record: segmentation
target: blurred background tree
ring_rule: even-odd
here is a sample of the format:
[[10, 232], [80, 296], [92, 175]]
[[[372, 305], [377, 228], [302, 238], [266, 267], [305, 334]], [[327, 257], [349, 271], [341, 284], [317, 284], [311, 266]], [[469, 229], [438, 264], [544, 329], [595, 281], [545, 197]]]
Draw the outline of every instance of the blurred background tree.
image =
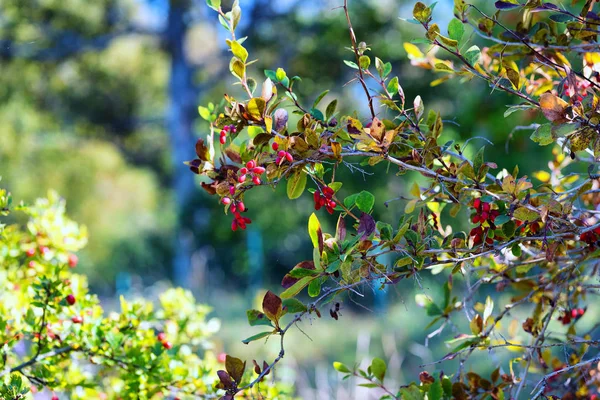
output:
[[[182, 161], [193, 159], [195, 138], [206, 133], [209, 124], [198, 118], [197, 107], [221, 96], [232, 81], [221, 73], [229, 59], [223, 44], [225, 36], [202, 0], [2, 0], [0, 6], [0, 173], [6, 186], [18, 197], [32, 200], [52, 187], [68, 199], [70, 215], [90, 228], [90, 244], [81, 259], [93, 290], [106, 296], [137, 290], [164, 278], [194, 290], [200, 300], [217, 304], [222, 297], [233, 304], [228, 314], [245, 306], [244, 301], [235, 302], [230, 292], [234, 285], [239, 295], [254, 296], [257, 289], [276, 284], [298, 259], [298, 254], [312, 254], [305, 228], [312, 200], [306, 196], [297, 200], [297, 209], [287, 206], [284, 187], [273, 193], [267, 187], [247, 200], [255, 222], [247, 232], [231, 232], [229, 219], [222, 214], [222, 207], [210, 201]], [[430, 88], [433, 74], [411, 66], [402, 44], [424, 35], [417, 27], [398, 18], [411, 16], [412, 0], [352, 0], [350, 5], [358, 40], [366, 42], [384, 61], [391, 61], [409, 102], [419, 93], [428, 107], [440, 110], [447, 120], [445, 136], [461, 141], [478, 136], [494, 143], [487, 148], [488, 157], [503, 167], [518, 164], [525, 175], [544, 167], [538, 152], [547, 151], [517, 132], [504, 150], [512, 125], [532, 123], [526, 113], [513, 114], [511, 122], [502, 117], [510, 101], [502, 94], [489, 95], [492, 90], [479, 82], [449, 82]], [[352, 109], [361, 93], [357, 84], [342, 85], [352, 78], [352, 72], [341, 60], [351, 58], [347, 46], [349, 39], [339, 0], [240, 0], [245, 13], [240, 31], [252, 38], [246, 45], [258, 59], [254, 71], [280, 66], [303, 79], [298, 86], [301, 102], [311, 104], [320, 88], [333, 88], [346, 100], [337, 108]], [[409, 191], [398, 182], [384, 177], [381, 182], [357, 171], [343, 171], [355, 175], [348, 193], [368, 185], [378, 198], [398, 198]], [[434, 15], [444, 27], [452, 15], [453, 0], [441, 0]], [[376, 204], [376, 213], [392, 213], [382, 204]], [[232, 0], [223, 0], [223, 8], [229, 10]], [[481, 2], [484, 9], [494, 6], [491, 2]], [[358, 110], [362, 118], [367, 110]]]

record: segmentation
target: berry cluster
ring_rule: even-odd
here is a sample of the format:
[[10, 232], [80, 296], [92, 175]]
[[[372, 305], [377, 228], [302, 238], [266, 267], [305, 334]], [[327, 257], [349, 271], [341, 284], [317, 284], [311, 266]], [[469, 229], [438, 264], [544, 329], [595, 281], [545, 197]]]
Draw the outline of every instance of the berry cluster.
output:
[[[491, 204], [487, 202], [483, 202], [477, 197], [473, 202], [473, 207], [475, 211], [471, 218], [472, 222], [481, 224], [470, 231], [470, 236], [473, 237], [473, 245], [482, 244], [484, 236], [486, 244], [493, 244], [493, 238], [488, 235], [489, 230], [495, 230], [494, 222], [496, 218], [500, 213], [495, 209], [491, 209]], [[486, 227], [483, 223], [487, 223]]]
[[585, 314], [586, 310], [585, 308], [576, 308], [578, 309], [565, 310], [564, 314], [558, 317], [558, 319], [563, 325], [567, 325], [571, 323], [571, 321], [576, 321], [580, 318]]
[[333, 214], [334, 208], [336, 207], [336, 203], [332, 199], [333, 193], [334, 195], [334, 190], [327, 186], [317, 189], [314, 193], [314, 204], [315, 210], [319, 210], [320, 208], [324, 206], [329, 214]]
[[157, 334], [157, 338], [164, 348], [168, 350], [172, 348], [173, 347], [172, 343], [168, 341], [165, 333], [163, 332], [161, 332]]
[[235, 133], [236, 133], [236, 127], [233, 125], [227, 125], [223, 127], [223, 128], [220, 132], [220, 142], [223, 146], [226, 142], [226, 136], [228, 132]]
[[249, 177], [256, 186], [261, 184], [260, 176], [267, 170], [264, 167], [258, 166], [254, 159], [247, 162], [245, 167], [240, 168], [238, 178], [238, 183], [244, 183]]
[[594, 247], [598, 245], [600, 241], [600, 227], [590, 231], [586, 232], [580, 235], [580, 240], [586, 243], [591, 247]]
[[587, 94], [587, 90], [592, 86], [591, 82], [583, 80], [577, 80], [575, 88], [565, 81], [563, 88], [565, 91], [565, 95], [574, 100], [581, 102]]

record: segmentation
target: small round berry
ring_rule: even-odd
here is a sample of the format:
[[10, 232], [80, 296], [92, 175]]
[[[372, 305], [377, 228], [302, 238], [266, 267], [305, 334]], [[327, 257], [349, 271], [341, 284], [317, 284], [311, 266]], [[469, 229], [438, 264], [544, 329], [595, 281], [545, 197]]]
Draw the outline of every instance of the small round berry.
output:
[[231, 124], [230, 129], [232, 133], [236, 133], [237, 131], [236, 127], [232, 125]]
[[337, 205], [335, 201], [329, 201], [329, 202], [328, 206], [333, 209], [334, 209]]
[[251, 160], [246, 163], [246, 167], [250, 170], [256, 167], [256, 162], [253, 160]]
[[292, 161], [293, 163], [293, 158], [291, 154], [287, 152], [285, 154], [285, 159], [286, 157], [287, 161], [291, 163]]
[[73, 254], [69, 254], [68, 259], [68, 263], [70, 268], [75, 268], [77, 265], [79, 260], [78, 259], [77, 255]]
[[48, 247], [44, 246], [40, 247], [40, 253], [43, 255], [47, 254], [50, 250]]
[[472, 223], [476, 224], [479, 223], [480, 219], [480, 216], [478, 215], [474, 215], [472, 218]]
[[159, 332], [161, 333], [158, 333], [157, 337], [158, 341], [163, 342], [166, 340], [166, 334], [163, 332]]
[[51, 400], [59, 400], [59, 398], [55, 393], [51, 398]]
[[73, 294], [69, 294], [66, 298], [66, 302], [70, 305], [74, 305], [76, 303], [76, 299], [74, 295]]
[[234, 195], [236, 190], [235, 191], [235, 186], [230, 186], [229, 189], [229, 191], [232, 196]]
[[479, 209], [480, 209], [481, 204], [481, 200], [479, 198], [475, 198], [473, 204], [474, 208]]
[[80, 316], [75, 316], [71, 318], [71, 321], [76, 324], [81, 324], [83, 322], [83, 318]]
[[577, 318], [578, 316], [578, 310], [576, 309], [572, 309], [571, 312], [571, 317], [573, 318]]
[[217, 357], [217, 361], [220, 363], [225, 363], [226, 359], [226, 353], [220, 353]]
[[261, 183], [261, 181], [259, 177], [258, 176], [254, 176], [252, 179], [253, 183], [256, 185], [260, 185]]
[[232, 231], [236, 231], [238, 227], [238, 223], [237, 220], [233, 220], [231, 226]]
[[240, 183], [244, 183], [246, 179], [246, 175], [242, 175], [238, 178], [238, 182]]
[[240, 202], [237, 203], [237, 206], [240, 212], [244, 212], [245, 211], [245, 207], [244, 203], [240, 201]]
[[237, 207], [234, 203], [230, 208], [231, 212], [235, 214], [236, 212], [237, 214], [238, 209], [237, 211]]
[[581, 308], [580, 307], [577, 311], [580, 318], [581, 317], [585, 314], [585, 309]]
[[480, 216], [480, 220], [484, 221], [488, 219], [489, 218], [489, 214], [486, 212], [482, 212]]
[[243, 167], [239, 170], [239, 174], [242, 175], [244, 175], [248, 173], [248, 168], [244, 167]]
[[482, 211], [487, 212], [491, 211], [490, 210], [490, 204], [486, 202], [482, 203]]
[[35, 269], [36, 263], [33, 261], [29, 261], [28, 266], [28, 267], [33, 269], [34, 267]]
[[229, 205], [231, 203], [231, 199], [228, 197], [224, 197], [223, 199], [222, 197], [221, 203], [225, 205]]
[[226, 142], [226, 138], [225, 136], [221, 136], [220, 138], [220, 142], [223, 146]]
[[26, 251], [26, 255], [29, 257], [33, 257], [34, 256], [36, 252], [35, 248], [31, 248]]
[[279, 147], [278, 143], [277, 142], [273, 142], [271, 146], [274, 151], [277, 151]]
[[278, 152], [278, 156], [282, 158], [284, 158], [285, 157], [287, 153], [283, 150], [281, 150]]
[[163, 341], [162, 344], [164, 348], [168, 350], [172, 348], [173, 346], [171, 342], [167, 341]]
[[230, 126], [229, 125], [225, 125], [227, 126], [224, 126], [222, 131], [225, 131], [226, 132], [230, 130]]
[[259, 175], [263, 174], [266, 170], [264, 167], [254, 167], [252, 171], [254, 173]]

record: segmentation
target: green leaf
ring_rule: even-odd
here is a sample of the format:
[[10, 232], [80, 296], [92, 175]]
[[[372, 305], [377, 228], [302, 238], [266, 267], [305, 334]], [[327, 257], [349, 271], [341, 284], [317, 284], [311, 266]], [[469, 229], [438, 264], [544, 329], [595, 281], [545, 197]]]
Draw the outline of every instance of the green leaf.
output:
[[520, 207], [515, 210], [513, 214], [514, 218], [518, 219], [518, 220], [531, 222], [535, 221], [541, 217], [534, 211], [528, 209], [524, 207]]
[[347, 208], [352, 208], [355, 204], [358, 194], [357, 195], [356, 193], [349, 196], [344, 199], [344, 206]]
[[325, 90], [318, 96], [317, 97], [313, 104], [312, 108], [315, 109], [323, 98], [324, 97], [329, 93], [329, 90]]
[[244, 372], [246, 363], [241, 360], [241, 359], [233, 357], [226, 355], [226, 359], [225, 363], [226, 369], [229, 375], [238, 383], [240, 383]]
[[371, 364], [371, 371], [376, 378], [381, 382], [385, 381], [384, 380], [387, 369], [385, 361], [379, 358], [374, 358]]
[[370, 192], [366, 191], [361, 191], [356, 198], [355, 203], [358, 208], [362, 211], [366, 213], [369, 213], [373, 207], [374, 206], [375, 198]]
[[351, 373], [351, 370], [345, 365], [341, 363], [336, 361], [337, 362], [333, 362], [333, 366], [336, 371], [343, 373]]
[[289, 199], [296, 199], [300, 197], [305, 189], [306, 184], [307, 180], [307, 175], [303, 168], [300, 168], [295, 171], [293, 175], [288, 178], [287, 185], [287, 194]]
[[465, 52], [464, 56], [467, 61], [473, 66], [479, 62], [481, 56], [481, 52], [478, 46], [474, 45], [473, 45]]
[[428, 396], [428, 400], [441, 400], [443, 395], [442, 383], [441, 383], [440, 379], [436, 379], [430, 386], [427, 394]]
[[275, 82], [279, 80], [275, 71], [271, 70], [264, 70], [264, 73], [266, 77], [270, 79], [270, 80]]
[[451, 39], [457, 41], [458, 43], [462, 39], [464, 32], [464, 27], [463, 23], [459, 20], [455, 18], [450, 21], [448, 28], [448, 34]]
[[291, 298], [295, 296], [307, 286], [312, 280], [317, 278], [308, 276], [301, 279], [282, 293], [280, 294], [280, 298], [285, 299]]
[[298, 313], [307, 311], [307, 307], [301, 302], [298, 300], [294, 298], [291, 298], [283, 300], [283, 307], [285, 307], [286, 308], [288, 313]]
[[260, 325], [273, 326], [271, 322], [264, 313], [263, 313], [258, 310], [254, 309], [249, 309], [251, 310], [247, 310], [247, 316], [248, 322], [250, 326], [258, 326]]
[[246, 62], [248, 57], [248, 53], [246, 49], [240, 44], [236, 41], [233, 41], [229, 43], [233, 54], [237, 57], [244, 63]]
[[359, 68], [356, 63], [352, 62], [353, 61], [343, 60], [344, 63], [348, 66], [354, 69], [356, 69], [358, 70]]
[[399, 81], [397, 76], [388, 81], [387, 90], [392, 96], [397, 93], [398, 93], [399, 89]]
[[504, 113], [505, 118], [512, 114], [513, 113], [519, 111], [523, 111], [531, 109], [535, 108], [534, 107], [533, 105], [525, 104], [522, 104], [518, 105], [510, 106]]
[[250, 337], [242, 341], [244, 344], [248, 344], [253, 341], [258, 340], [269, 336], [274, 332], [264, 332], [257, 334]]
[[548, 145], [554, 142], [554, 139], [552, 135], [552, 128], [551, 124], [543, 124], [538, 127], [531, 136], [530, 138], [535, 142], [542, 146]]
[[320, 222], [319, 222], [318, 218], [315, 213], [312, 213], [310, 217], [309, 216], [308, 228], [308, 232], [314, 247], [314, 248], [318, 248], [319, 246], [319, 235], [321, 235], [322, 234]]
[[312, 280], [309, 285], [308, 288], [308, 293], [310, 297], [315, 297], [319, 295], [321, 291], [322, 281], [320, 278], [315, 278], [317, 279]]
[[371, 61], [369, 56], [363, 55], [359, 57], [359, 64], [361, 68], [361, 69], [366, 70], [369, 68]]
[[198, 107], [199, 115], [205, 120], [210, 121], [210, 116], [211, 114], [208, 108], [201, 106]]
[[218, 10], [221, 4], [221, 0], [206, 0], [206, 4], [211, 8], [215, 10]]
[[422, 400], [424, 399], [423, 395], [417, 386], [413, 383], [407, 388], [401, 388], [399, 392], [400, 392], [401, 398], [403, 400]]
[[235, 76], [241, 80], [244, 77], [245, 73], [245, 67], [244, 63], [240, 61], [240, 60], [234, 57], [231, 59], [230, 66], [230, 70], [234, 76]]
[[473, 169], [475, 173], [476, 176], [479, 176], [479, 172], [484, 162], [484, 152], [485, 146], [482, 146], [476, 154], [473, 160]]
[[326, 109], [326, 119], [328, 120], [332, 117], [335, 112], [337, 105], [337, 99], [333, 99], [328, 105]]
[[416, 302], [420, 307], [424, 307], [428, 316], [434, 316], [443, 314], [442, 310], [425, 294], [418, 294], [414, 297]]
[[231, 10], [232, 22], [232, 30], [235, 30], [241, 18], [241, 11], [242, 13], [241, 7], [237, 4], [237, 0]]

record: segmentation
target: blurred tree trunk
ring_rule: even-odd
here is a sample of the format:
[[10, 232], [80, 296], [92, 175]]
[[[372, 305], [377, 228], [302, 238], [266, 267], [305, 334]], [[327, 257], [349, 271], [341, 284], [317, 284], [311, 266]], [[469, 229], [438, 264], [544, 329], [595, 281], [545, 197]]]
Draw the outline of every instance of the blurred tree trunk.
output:
[[173, 188], [177, 209], [179, 230], [175, 238], [173, 263], [174, 281], [177, 286], [190, 287], [189, 278], [191, 274], [191, 261], [193, 241], [193, 234], [186, 226], [185, 220], [186, 210], [194, 193], [194, 182], [193, 175], [183, 163], [193, 158], [194, 140], [193, 126], [196, 114], [197, 89], [194, 84], [193, 79], [194, 68], [190, 64], [186, 58], [185, 49], [185, 38], [188, 26], [186, 19], [191, 3], [187, 0], [170, 0], [169, 5], [168, 24], [166, 28], [166, 50], [170, 56], [171, 66], [168, 91], [169, 97], [169, 103], [167, 115], [167, 126], [172, 148], [172, 158]]

